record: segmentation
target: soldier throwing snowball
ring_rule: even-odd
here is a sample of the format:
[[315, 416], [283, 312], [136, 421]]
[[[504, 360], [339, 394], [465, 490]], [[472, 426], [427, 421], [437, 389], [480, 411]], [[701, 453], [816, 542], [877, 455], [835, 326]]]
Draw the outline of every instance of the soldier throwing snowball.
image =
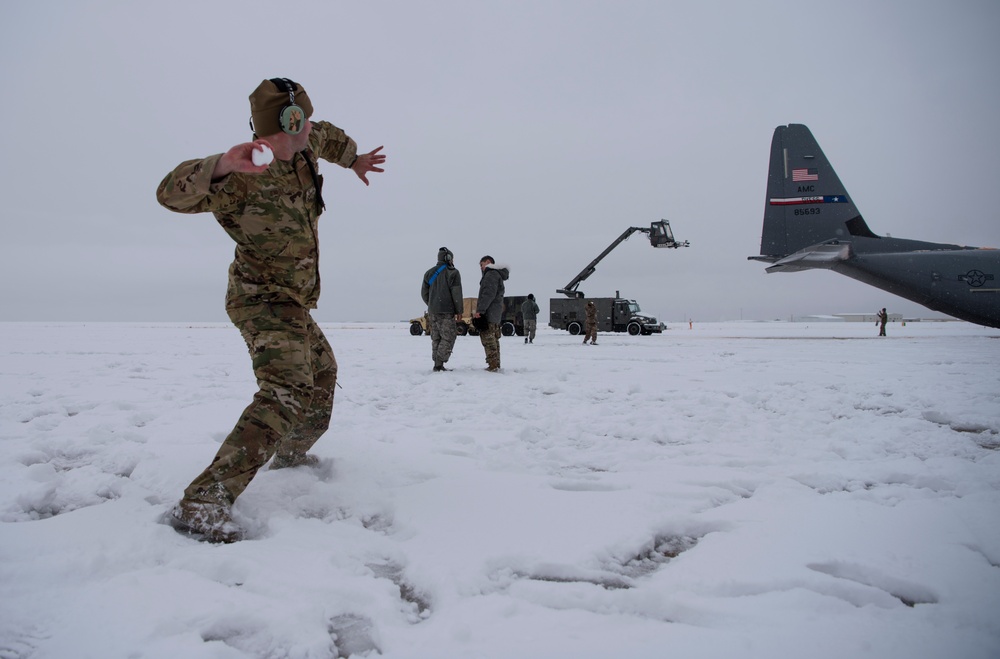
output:
[[273, 457], [272, 469], [315, 464], [319, 459], [307, 452], [329, 426], [338, 369], [333, 350], [311, 316], [320, 294], [317, 223], [325, 207], [321, 193], [323, 178], [318, 172], [318, 158], [353, 170], [366, 186], [369, 172], [383, 172], [381, 146], [366, 154], [358, 154], [356, 143], [336, 126], [324, 121], [311, 122], [312, 103], [302, 86], [284, 77], [262, 81], [250, 96], [251, 120], [255, 141], [234, 146], [225, 153], [184, 162], [165, 177], [157, 189], [157, 199], [165, 208], [182, 213], [210, 212], [236, 243], [235, 258], [230, 268], [225, 310], [247, 343], [259, 389], [205, 471], [188, 486], [176, 507], [169, 513], [168, 521], [179, 531], [214, 542], [231, 542], [241, 539], [244, 532], [231, 520], [230, 508], [260, 468]]

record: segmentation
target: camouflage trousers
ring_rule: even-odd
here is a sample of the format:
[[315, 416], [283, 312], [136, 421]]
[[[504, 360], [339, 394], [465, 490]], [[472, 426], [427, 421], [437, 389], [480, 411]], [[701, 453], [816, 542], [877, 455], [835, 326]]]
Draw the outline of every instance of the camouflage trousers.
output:
[[536, 335], [537, 321], [532, 319], [527, 319], [523, 321], [524, 335], [528, 340], [530, 342], [532, 342]]
[[597, 334], [597, 323], [585, 323], [585, 333], [583, 341], [585, 343], [589, 340], [592, 342], [596, 342]]
[[488, 368], [493, 369], [500, 369], [500, 343], [501, 330], [499, 324], [489, 323], [487, 329], [480, 332], [480, 339], [485, 351], [485, 356]]
[[241, 494], [259, 469], [275, 454], [288, 457], [304, 454], [329, 427], [337, 375], [337, 363], [331, 347], [306, 308], [294, 303], [266, 303], [228, 310], [231, 320], [240, 331], [248, 347], [259, 389], [218, 451], [211, 464], [185, 489], [184, 500], [229, 505]]
[[429, 313], [428, 316], [431, 340], [432, 356], [435, 366], [442, 366], [450, 359], [456, 339], [457, 333], [455, 314], [441, 313]]

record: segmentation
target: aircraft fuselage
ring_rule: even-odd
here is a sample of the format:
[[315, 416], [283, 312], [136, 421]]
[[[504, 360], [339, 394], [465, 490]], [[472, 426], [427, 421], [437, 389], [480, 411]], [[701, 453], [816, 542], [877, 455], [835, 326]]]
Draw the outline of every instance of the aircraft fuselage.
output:
[[1000, 270], [1000, 251], [985, 249], [931, 250], [889, 252], [865, 252], [862, 245], [854, 245], [853, 256], [847, 260], [835, 262], [831, 270], [925, 306], [930, 309], [981, 325], [1000, 328], [1000, 282], [996, 278]]

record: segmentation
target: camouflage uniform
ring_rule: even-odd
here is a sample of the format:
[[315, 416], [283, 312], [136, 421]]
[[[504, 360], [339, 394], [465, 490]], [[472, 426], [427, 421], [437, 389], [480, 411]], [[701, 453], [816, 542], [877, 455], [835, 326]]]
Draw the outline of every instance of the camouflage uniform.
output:
[[452, 253], [444, 247], [439, 250], [437, 264], [426, 272], [422, 280], [421, 293], [422, 298], [427, 307], [428, 322], [431, 338], [432, 356], [435, 371], [449, 370], [443, 366], [451, 357], [457, 334], [456, 316], [461, 316], [463, 309], [462, 287], [460, 273], [452, 263], [453, 257]]
[[597, 332], [597, 310], [596, 306], [592, 301], [588, 301], [585, 307], [585, 335], [583, 341], [585, 345], [589, 339], [592, 345], [596, 344]]
[[501, 330], [499, 324], [489, 323], [487, 329], [480, 332], [480, 339], [485, 351], [485, 359], [487, 363], [487, 370], [496, 371], [500, 369], [500, 344]]
[[158, 188], [157, 199], [165, 208], [184, 213], [211, 212], [236, 243], [235, 258], [230, 268], [225, 310], [247, 343], [259, 389], [207, 469], [190, 484], [179, 506], [196, 510], [227, 510], [260, 468], [274, 455], [276, 465], [290, 466], [305, 459], [305, 453], [329, 426], [337, 375], [337, 363], [329, 343], [310, 315], [320, 295], [317, 224], [321, 211], [322, 176], [315, 172], [318, 158], [349, 168], [358, 154], [355, 142], [337, 127], [322, 121], [313, 123], [307, 149], [286, 162], [276, 160], [261, 174], [234, 173], [212, 182], [211, 175], [222, 154], [184, 162], [165, 177]]
[[448, 362], [452, 353], [457, 336], [457, 326], [454, 314], [428, 313], [429, 327], [431, 339], [432, 357], [434, 364], [434, 370], [438, 371], [445, 370], [444, 364]]
[[525, 343], [533, 343], [536, 334], [537, 320], [537, 314], [541, 311], [533, 296], [534, 295], [530, 295], [521, 305], [522, 319], [525, 339]]
[[509, 278], [509, 267], [492, 264], [488, 264], [483, 272], [480, 284], [479, 296], [477, 302], [477, 313], [487, 318], [488, 326], [486, 330], [480, 330], [480, 336], [481, 342], [484, 348], [488, 371], [497, 371], [500, 367], [500, 347], [499, 342], [501, 334], [500, 323], [502, 318], [505, 289], [504, 281]]

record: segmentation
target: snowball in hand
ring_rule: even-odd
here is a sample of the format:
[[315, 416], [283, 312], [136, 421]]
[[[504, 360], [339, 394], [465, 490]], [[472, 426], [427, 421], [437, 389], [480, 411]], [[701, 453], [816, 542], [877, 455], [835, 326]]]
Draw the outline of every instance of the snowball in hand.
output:
[[257, 144], [252, 150], [252, 161], [255, 166], [261, 166], [270, 164], [273, 160], [273, 152], [267, 145]]

